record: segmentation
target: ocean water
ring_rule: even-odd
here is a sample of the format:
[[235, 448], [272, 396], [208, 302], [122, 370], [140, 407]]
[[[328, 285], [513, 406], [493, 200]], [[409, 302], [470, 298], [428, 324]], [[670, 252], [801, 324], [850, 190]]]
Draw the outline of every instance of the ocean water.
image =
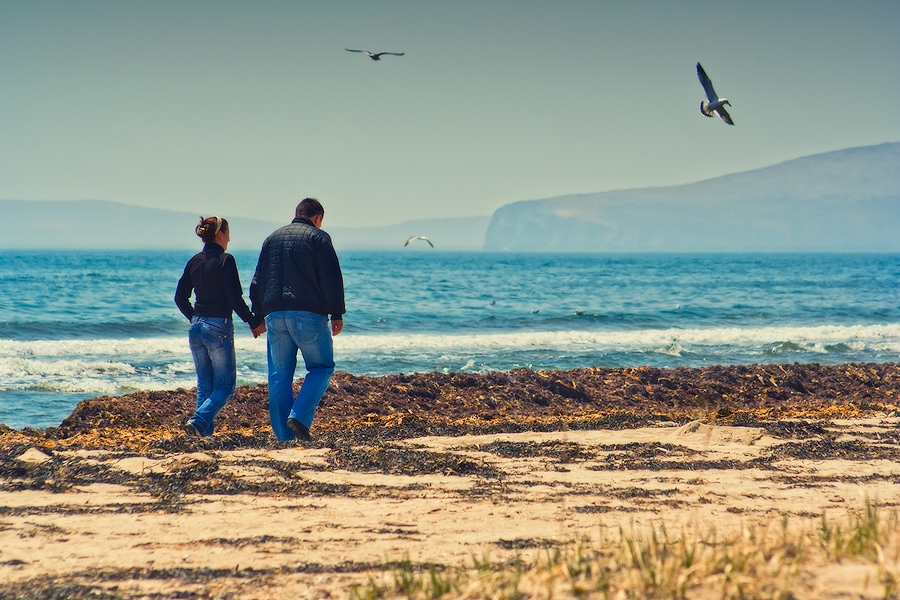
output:
[[[894, 362], [900, 359], [900, 255], [746, 254], [700, 255], [667, 254], [631, 255], [445, 253], [410, 248], [410, 252], [341, 252], [348, 310], [344, 332], [335, 339], [337, 369], [359, 375], [422, 372], [482, 372], [515, 368], [560, 369], [593, 366], [616, 367], [647, 365], [663, 367], [772, 363]], [[174, 287], [191, 252], [1, 252], [0, 257], [0, 422], [15, 428], [57, 426], [83, 398], [195, 386], [195, 377], [187, 340], [188, 323], [173, 304]], [[253, 339], [245, 323], [236, 321], [238, 384], [255, 384], [266, 380], [265, 339]], [[235, 251], [246, 298], [257, 253]]]

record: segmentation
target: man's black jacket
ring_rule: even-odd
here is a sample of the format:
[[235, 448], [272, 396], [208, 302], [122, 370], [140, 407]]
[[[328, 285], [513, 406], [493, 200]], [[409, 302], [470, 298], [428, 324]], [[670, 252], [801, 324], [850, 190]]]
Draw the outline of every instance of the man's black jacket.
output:
[[345, 310], [342, 273], [330, 236], [322, 230], [315, 227], [309, 219], [301, 217], [274, 232], [264, 241], [250, 288], [251, 308], [256, 315], [267, 315], [275, 311], [296, 310], [312, 312], [340, 319]]

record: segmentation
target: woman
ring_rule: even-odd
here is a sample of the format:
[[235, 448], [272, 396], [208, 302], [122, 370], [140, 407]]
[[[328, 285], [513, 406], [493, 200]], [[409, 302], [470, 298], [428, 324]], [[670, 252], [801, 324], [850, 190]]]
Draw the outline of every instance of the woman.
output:
[[[210, 436], [214, 430], [214, 418], [234, 394], [236, 383], [236, 366], [232, 312], [236, 312], [241, 319], [249, 325], [255, 338], [265, 331], [264, 320], [252, 313], [243, 298], [243, 293], [234, 257], [226, 252], [230, 239], [229, 222], [217, 216], [201, 218], [194, 232], [204, 241], [204, 249], [189, 260], [177, 285], [175, 303], [191, 324], [189, 332], [189, 341], [197, 375], [197, 409], [185, 426], [185, 431], [191, 436]], [[192, 290], [195, 295], [195, 303], [191, 305], [190, 298]]]

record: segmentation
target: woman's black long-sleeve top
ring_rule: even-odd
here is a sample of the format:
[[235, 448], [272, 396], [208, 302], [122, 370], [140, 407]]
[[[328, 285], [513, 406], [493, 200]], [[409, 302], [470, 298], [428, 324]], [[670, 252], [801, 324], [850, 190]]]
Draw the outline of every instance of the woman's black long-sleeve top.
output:
[[[177, 306], [189, 321], [194, 315], [218, 318], [230, 318], [233, 312], [253, 328], [257, 327], [264, 319], [253, 314], [243, 298], [243, 292], [234, 257], [224, 251], [222, 247], [214, 243], [206, 243], [202, 251], [191, 258], [186, 265], [183, 274], [178, 283], [174, 299]], [[193, 306], [190, 301], [191, 291], [194, 291], [196, 300]]]

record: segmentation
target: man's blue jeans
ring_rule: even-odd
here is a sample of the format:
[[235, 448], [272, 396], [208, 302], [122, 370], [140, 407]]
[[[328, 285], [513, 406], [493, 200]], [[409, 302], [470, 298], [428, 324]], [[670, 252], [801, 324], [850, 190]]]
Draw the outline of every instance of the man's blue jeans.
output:
[[[289, 416], [310, 427], [317, 407], [334, 371], [333, 346], [331, 331], [327, 316], [305, 311], [276, 311], [266, 316], [267, 340], [269, 410], [272, 427], [277, 438], [283, 442], [297, 437], [286, 425]], [[296, 367], [298, 349], [302, 355], [307, 371], [299, 393], [294, 397], [292, 385]]]
[[234, 394], [236, 383], [236, 361], [234, 343], [234, 332], [232, 319], [193, 316], [189, 333], [189, 341], [197, 375], [197, 410], [189, 421], [205, 436], [212, 435], [214, 428], [214, 418]]

